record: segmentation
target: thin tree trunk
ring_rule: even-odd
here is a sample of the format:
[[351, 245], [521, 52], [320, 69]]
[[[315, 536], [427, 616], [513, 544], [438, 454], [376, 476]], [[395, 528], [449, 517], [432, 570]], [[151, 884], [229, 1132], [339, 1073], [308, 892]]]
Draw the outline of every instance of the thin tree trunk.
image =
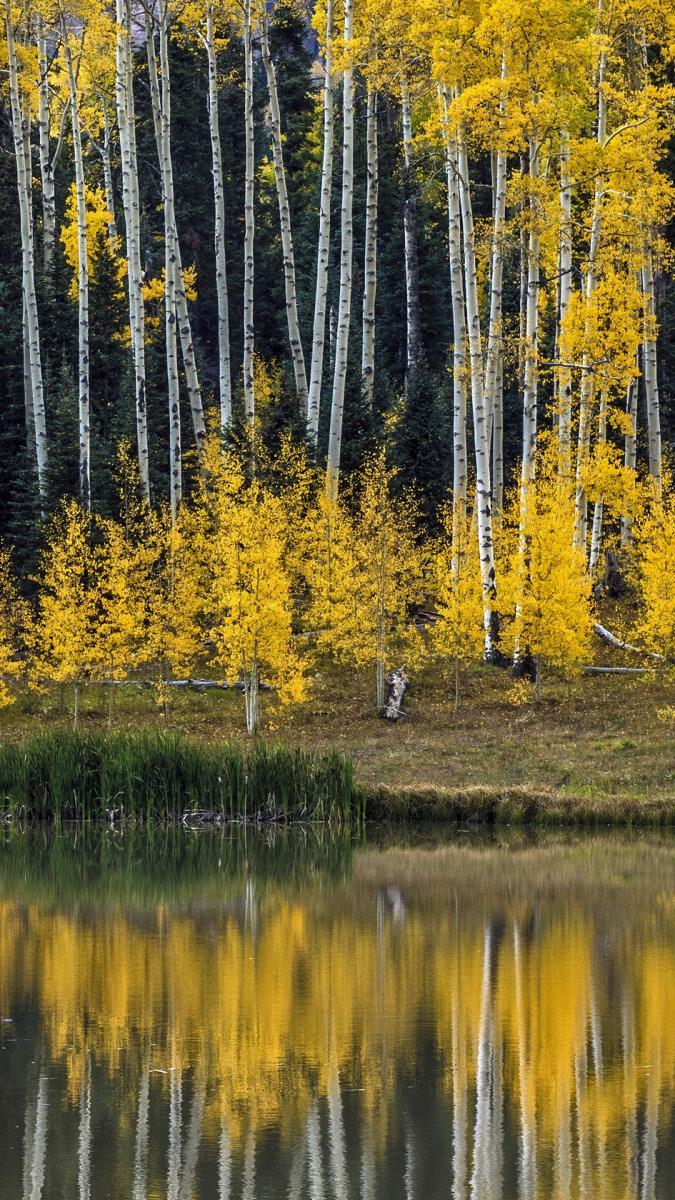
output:
[[217, 63], [215, 47], [214, 12], [214, 0], [206, 0], [206, 33], [205, 44], [207, 53], [209, 81], [209, 120], [211, 143], [215, 217], [214, 240], [218, 321], [220, 419], [222, 431], [230, 428], [232, 417], [232, 398], [231, 365], [225, 234], [225, 196], [219, 122]]
[[493, 433], [493, 465], [492, 484], [493, 506], [493, 519], [495, 523], [500, 522], [503, 506], [504, 484], [504, 447], [503, 442], [504, 428], [503, 355], [500, 351], [497, 368], [497, 384], [495, 395]]
[[270, 54], [266, 11], [264, 7], [261, 16], [261, 45], [270, 101], [270, 123], [276, 187], [278, 200], [284, 273], [286, 310], [290, 345], [293, 364], [297, 397], [302, 414], [306, 416], [308, 409], [308, 386], [298, 318], [295, 261], [292, 235], [290, 207], [284, 163], [280, 112], [275, 68]]
[[[162, 191], [164, 214], [165, 256], [165, 327], [169, 420], [170, 456], [170, 500], [172, 519], [174, 523], [182, 498], [182, 465], [177, 342], [176, 291], [176, 247], [177, 239], [175, 226], [169, 141], [170, 121], [170, 78], [162, 69], [162, 90], [160, 95], [152, 23], [146, 11], [146, 36], [150, 85], [154, 124], [162, 178]], [[164, 0], [159, 0], [158, 18], [160, 26], [169, 19]], [[160, 47], [167, 40], [160, 35]]]
[[[521, 494], [524, 501], [524, 492], [534, 479], [535, 471], [537, 436], [538, 345], [539, 302], [540, 236], [538, 230], [538, 216], [535, 199], [530, 197], [530, 229], [528, 235], [528, 276], [524, 354], [523, 401], [523, 433]], [[530, 178], [533, 182], [539, 174], [538, 162], [539, 147], [532, 139], [529, 154]]]
[[16, 159], [22, 254], [22, 287], [25, 306], [35, 434], [36, 454], [39, 494], [42, 500], [46, 498], [48, 454], [47, 437], [35, 275], [34, 248], [31, 194], [32, 171], [31, 162], [25, 158], [24, 132], [30, 125], [29, 111], [22, 104], [11, 1], [5, 0], [6, 47], [8, 67], [13, 139]]
[[[584, 351], [581, 383], [577, 459], [575, 508], [575, 546], [586, 553], [587, 537], [587, 512], [586, 475], [589, 458], [594, 381], [588, 366], [588, 352]], [[605, 191], [605, 179], [601, 173], [596, 181], [592, 213], [588, 264], [586, 278], [586, 302], [589, 303], [597, 285], [597, 262], [600, 240], [602, 207]], [[606, 52], [603, 46], [600, 52], [598, 68], [598, 107], [597, 142], [603, 148], [606, 137], [606, 118], [607, 106], [605, 90]], [[603, 0], [598, 0], [598, 30], [601, 34], [600, 26], [603, 12]]]
[[[502, 338], [502, 290], [503, 268], [503, 246], [506, 198], [506, 180], [507, 158], [505, 150], [500, 145], [494, 157], [494, 200], [493, 231], [491, 253], [491, 277], [489, 325], [484, 387], [485, 395], [486, 421], [489, 445], [494, 424]], [[500, 102], [500, 130], [505, 111], [505, 100], [503, 96]], [[502, 83], [506, 78], [506, 60], [503, 56], [501, 73]]]
[[27, 309], [24, 295], [22, 306], [22, 334], [23, 356], [24, 399], [25, 419], [26, 445], [29, 461], [34, 466], [33, 453], [35, 445], [35, 427], [29, 349], [28, 324]]
[[466, 513], [467, 485], [467, 341], [466, 316], [463, 277], [459, 174], [456, 137], [450, 128], [448, 108], [449, 100], [447, 90], [443, 90], [442, 94], [444, 135], [448, 194], [449, 246], [453, 326], [453, 541], [456, 541], [456, 531], [463, 526]]
[[254, 325], [254, 239], [255, 231], [254, 198], [255, 141], [253, 102], [253, 64], [251, 14], [251, 0], [244, 0], [244, 31], [243, 35], [245, 70], [245, 189], [244, 202], [245, 224], [244, 257], [244, 326], [243, 379], [245, 416], [249, 431], [253, 434], [255, 418], [254, 361], [255, 334]]
[[[600, 557], [601, 539], [604, 510], [604, 498], [601, 493], [595, 503], [589, 562], [589, 571], [592, 579], [595, 575], [598, 568]], [[598, 447], [606, 444], [607, 426], [607, 403], [605, 391], [601, 394], [598, 427]]]
[[[637, 462], [637, 416], [638, 382], [637, 376], [631, 380], [626, 391], [626, 414], [628, 418], [628, 427], [625, 435], [624, 466], [635, 473]], [[626, 546], [630, 544], [631, 538], [632, 522], [625, 514], [621, 519], [621, 546]]]
[[92, 1140], [91, 1117], [91, 1063], [89, 1057], [87, 1057], [84, 1082], [81, 1086], [80, 1103], [80, 1117], [78, 1147], [78, 1194], [79, 1200], [90, 1200], [91, 1190], [91, 1162]]
[[[520, 275], [519, 298], [519, 337], [518, 360], [518, 385], [521, 392], [524, 388], [524, 376], [525, 354], [527, 296], [528, 288], [528, 234], [523, 220], [520, 231]], [[521, 178], [525, 175], [527, 169], [526, 158], [521, 155], [520, 164]]]
[[472, 205], [469, 183], [468, 160], [463, 130], [457, 132], [459, 187], [462, 219], [465, 274], [465, 286], [476, 465], [476, 501], [484, 612], [485, 656], [488, 661], [492, 658], [492, 608], [495, 592], [495, 572], [492, 522], [489, 449], [483, 383], [482, 344], [478, 303], [478, 290]]
[[116, 0], [117, 35], [116, 58], [116, 100], [122, 171], [122, 196], [126, 237], [129, 310], [133, 367], [138, 461], [141, 492], [146, 503], [150, 503], [149, 463], [145, 352], [145, 329], [140, 232], [140, 203], [138, 179], [133, 76], [132, 17], [130, 0]]
[[657, 490], [661, 491], [661, 436], [659, 395], [657, 371], [657, 330], [655, 302], [653, 262], [651, 246], [649, 244], [641, 273], [643, 297], [644, 329], [643, 358], [644, 380], [648, 427], [649, 474], [654, 479]]
[[323, 115], [323, 154], [320, 201], [318, 254], [312, 348], [312, 358], [308, 402], [307, 425], [309, 442], [315, 447], [317, 443], [325, 340], [331, 220], [331, 203], [334, 147], [334, 102], [332, 68], [332, 45], [334, 0], [326, 0], [326, 45], [324, 66]]
[[116, 239], [118, 235], [115, 212], [114, 193], [112, 169], [112, 159], [111, 144], [112, 134], [106, 96], [104, 94], [101, 98], [104, 120], [104, 135], [101, 150], [106, 198], [106, 206], [111, 218], [108, 232], [111, 240]]
[[417, 244], [417, 203], [412, 175], [412, 134], [410, 97], [407, 80], [404, 76], [401, 87], [405, 190], [404, 228], [407, 331], [407, 370], [409, 375], [417, 367], [421, 353], [421, 328], [418, 251]]
[[[91, 457], [90, 438], [89, 345], [89, 280], [86, 227], [86, 201], [77, 76], [79, 72], [79, 58], [77, 68], [74, 63], [66, 17], [63, 13], [61, 23], [64, 56], [69, 89], [76, 191], [78, 261], [78, 406], [79, 440], [79, 488], [83, 509], [88, 512], [91, 508], [91, 489], [90, 466]], [[83, 51], [84, 30], [83, 29], [80, 58]]]
[[[559, 239], [559, 301], [556, 337], [557, 357], [560, 357], [560, 344], [572, 294], [572, 282], [571, 185], [569, 132], [562, 131], [560, 137], [560, 216]], [[558, 415], [558, 432], [560, 459], [563, 470], [567, 474], [570, 468], [572, 376], [570, 367], [560, 365], [556, 370]]]
[[47, 47], [44, 20], [40, 15], [37, 27], [37, 48], [39, 79], [38, 123], [39, 141], [39, 152], [42, 192], [43, 236], [43, 265], [45, 274], [49, 274], [53, 261], [56, 238], [56, 218], [54, 165], [50, 151], [50, 102]]
[[378, 144], [378, 96], [376, 90], [370, 86], [367, 101], [367, 174], [364, 281], [362, 347], [362, 390], [368, 407], [372, 409], [375, 365], [375, 312], [377, 280], [378, 199], [379, 181]]
[[[344, 72], [343, 85], [343, 159], [342, 184], [340, 293], [328, 454], [326, 487], [328, 496], [334, 501], [337, 497], [341, 452], [343, 413], [347, 372], [352, 290], [353, 230], [353, 201], [354, 183], [353, 172], [354, 150], [354, 90], [352, 65], [349, 59]], [[348, 53], [353, 30], [354, 0], [345, 0], [344, 41]]]

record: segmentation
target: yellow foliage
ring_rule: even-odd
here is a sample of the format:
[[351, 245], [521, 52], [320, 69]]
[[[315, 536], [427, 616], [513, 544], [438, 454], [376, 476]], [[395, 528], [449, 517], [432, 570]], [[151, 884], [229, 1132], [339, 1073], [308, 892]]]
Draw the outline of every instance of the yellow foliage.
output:
[[76, 500], [65, 501], [51, 524], [46, 547], [41, 557], [40, 588], [37, 623], [34, 632], [33, 646], [38, 672], [58, 682], [78, 682], [94, 668], [96, 656], [94, 638], [96, 607], [95, 575], [91, 547], [91, 520]]
[[14, 655], [19, 651], [21, 631], [27, 628], [29, 621], [27, 607], [20, 597], [13, 577], [9, 552], [0, 542], [0, 708], [13, 703], [15, 697], [10, 689], [8, 677], [15, 677], [22, 670]]
[[661, 655], [670, 662], [675, 656], [675, 583], [670, 565], [675, 548], [675, 497], [672, 491], [672, 483], [668, 479], [668, 487], [664, 488], [662, 496], [654, 495], [651, 502], [634, 527], [634, 554], [636, 562], [636, 572], [641, 602], [641, 612], [636, 631], [649, 650]]
[[443, 534], [433, 556], [435, 602], [440, 618], [433, 630], [434, 648], [444, 656], [456, 661], [456, 704], [458, 699], [458, 662], [480, 658], [484, 647], [483, 600], [480, 559], [478, 548], [477, 533], [468, 516], [453, 512], [451, 506], [447, 506], [443, 514]]
[[[107, 237], [113, 218], [106, 205], [106, 199], [104, 190], [87, 186], [85, 188], [87, 248], [88, 267], [90, 275], [94, 267], [101, 236]], [[65, 257], [73, 273], [69, 287], [69, 296], [76, 301], [78, 296], [78, 260], [77, 203], [76, 184], [72, 183], [66, 200], [65, 221], [60, 234], [64, 249]], [[120, 253], [121, 239], [115, 238], [112, 244], [118, 293], [122, 293], [123, 281], [126, 276], [126, 261]]]

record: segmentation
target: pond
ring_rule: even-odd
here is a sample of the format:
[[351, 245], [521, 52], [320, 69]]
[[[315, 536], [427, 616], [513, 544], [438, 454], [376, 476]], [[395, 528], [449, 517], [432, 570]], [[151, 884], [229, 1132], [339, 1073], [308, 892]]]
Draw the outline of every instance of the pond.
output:
[[0, 832], [0, 1190], [4, 1200], [147, 1200], [348, 1200], [439, 1200], [671, 1198], [675, 1192], [675, 842], [664, 835], [550, 836], [407, 833], [339, 837], [319, 829], [256, 833], [241, 827], [231, 830]]

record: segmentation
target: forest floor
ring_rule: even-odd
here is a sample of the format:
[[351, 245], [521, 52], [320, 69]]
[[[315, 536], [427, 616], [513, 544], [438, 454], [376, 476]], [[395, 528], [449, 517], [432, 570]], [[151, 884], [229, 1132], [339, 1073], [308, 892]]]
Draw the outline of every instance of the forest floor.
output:
[[[281, 709], [272, 692], [261, 695], [261, 733], [266, 737], [314, 750], [335, 748], [353, 757], [359, 781], [368, 788], [381, 783], [391, 788], [503, 788], [527, 785], [563, 796], [596, 799], [619, 797], [657, 801], [675, 798], [675, 679], [653, 674], [640, 676], [580, 675], [570, 683], [550, 677], [545, 679], [541, 703], [534, 704], [533, 689], [516, 684], [507, 671], [479, 666], [462, 673], [459, 709], [454, 709], [454, 679], [426, 668], [418, 679], [414, 673], [404, 707], [407, 715], [394, 725], [380, 719], [374, 707], [374, 677], [327, 666], [311, 680], [308, 699], [290, 709]], [[245, 738], [244, 697], [237, 692], [176, 689], [171, 705], [170, 726], [205, 739]], [[0, 735], [22, 738], [43, 729], [71, 724], [72, 695], [54, 690], [24, 693], [14, 705], [0, 711]], [[151, 689], [126, 684], [116, 688], [113, 729], [165, 724]], [[102, 685], [82, 688], [79, 721], [82, 729], [106, 728], [109, 692]]]

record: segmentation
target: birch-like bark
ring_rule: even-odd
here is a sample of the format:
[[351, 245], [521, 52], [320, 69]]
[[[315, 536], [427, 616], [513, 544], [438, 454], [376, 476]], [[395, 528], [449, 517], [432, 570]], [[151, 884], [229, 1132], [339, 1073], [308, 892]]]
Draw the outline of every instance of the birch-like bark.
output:
[[104, 176], [104, 184], [106, 196], [106, 206], [111, 218], [108, 231], [111, 240], [116, 239], [117, 235], [112, 168], [112, 162], [111, 139], [112, 135], [107, 99], [103, 94], [101, 99], [104, 121], [104, 131], [103, 142], [101, 146], [101, 154]]
[[497, 367], [497, 384], [495, 394], [493, 429], [493, 472], [492, 476], [493, 518], [495, 522], [500, 522], [503, 508], [504, 492], [504, 417], [503, 372], [503, 355], [500, 350]]
[[657, 370], [657, 333], [653, 263], [651, 246], [648, 247], [641, 273], [643, 297], [644, 330], [643, 353], [644, 384], [647, 411], [648, 433], [649, 473], [654, 480], [658, 491], [661, 490], [662, 459], [661, 442], [660, 409]]
[[32, 170], [30, 159], [26, 157], [25, 136], [30, 120], [28, 108], [22, 104], [11, 1], [5, 0], [6, 45], [13, 138], [16, 161], [22, 256], [22, 288], [25, 307], [33, 416], [39, 493], [42, 500], [46, 497], [48, 454], [47, 436], [35, 276], [34, 245], [31, 196]]
[[[507, 159], [505, 150], [500, 145], [494, 157], [494, 207], [491, 264], [490, 312], [484, 386], [487, 430], [489, 443], [494, 425], [502, 336], [502, 291], [503, 269], [503, 246], [506, 200], [506, 179]], [[505, 99], [502, 95], [499, 108], [501, 130], [505, 112]], [[502, 62], [501, 78], [503, 83], [506, 78], [506, 60], [504, 55]]]
[[465, 287], [476, 466], [476, 501], [483, 598], [485, 659], [489, 661], [493, 654], [492, 631], [492, 608], [495, 592], [495, 572], [492, 522], [489, 448], [483, 382], [483, 364], [472, 204], [469, 183], [468, 160], [464, 135], [460, 127], [457, 133], [458, 173], [462, 221], [465, 276]]
[[[583, 354], [580, 396], [580, 405], [577, 458], [575, 506], [575, 529], [574, 540], [576, 548], [585, 552], [587, 543], [587, 513], [586, 474], [589, 458], [594, 381], [588, 366], [588, 351]], [[605, 178], [599, 173], [596, 183], [592, 213], [588, 264], [586, 276], [586, 301], [590, 301], [597, 284], [597, 262], [600, 240], [602, 207], [605, 191]], [[605, 90], [606, 50], [603, 43], [600, 51], [598, 67], [598, 107], [597, 140], [602, 149], [605, 143], [607, 106]], [[598, 25], [602, 24], [603, 0], [598, 0]]]
[[[62, 13], [61, 24], [64, 57], [68, 82], [72, 129], [76, 192], [78, 263], [78, 413], [79, 435], [79, 484], [80, 496], [84, 510], [88, 512], [91, 508], [90, 447], [89, 335], [89, 279], [86, 228], [86, 201], [77, 77], [80, 61], [75, 69], [66, 16]], [[81, 57], [86, 26], [82, 34]]]
[[462, 528], [466, 513], [467, 485], [467, 338], [463, 275], [461, 218], [456, 137], [450, 126], [448, 109], [449, 101], [447, 89], [442, 91], [442, 116], [445, 150], [448, 196], [449, 244], [453, 329], [453, 541], [458, 528]]
[[[557, 357], [560, 358], [560, 343], [572, 294], [572, 251], [571, 202], [572, 194], [570, 168], [570, 147], [569, 132], [562, 131], [560, 137], [560, 215], [559, 238], [559, 301], [556, 337]], [[559, 366], [556, 371], [558, 412], [558, 433], [560, 460], [565, 474], [570, 470], [572, 374], [569, 366]]]
[[[528, 234], [528, 252], [527, 257], [528, 273], [525, 332], [523, 384], [523, 436], [521, 490], [521, 500], [525, 500], [525, 491], [534, 479], [537, 437], [538, 338], [539, 300], [540, 237], [538, 229], [538, 214], [536, 210], [536, 198], [532, 196], [530, 202], [530, 228]], [[531, 138], [529, 150], [530, 181], [536, 180], [539, 172], [539, 147], [535, 140]]]
[[162, 174], [170, 201], [173, 232], [175, 310], [184, 366], [186, 384], [198, 456], [200, 460], [206, 443], [206, 430], [190, 320], [176, 223], [174, 185], [171, 149], [171, 94], [169, 52], [169, 35], [170, 13], [167, 0], [158, 0], [158, 20], [161, 82]]
[[140, 203], [138, 182], [132, 49], [131, 6], [130, 0], [116, 0], [117, 37], [115, 90], [122, 173], [122, 194], [126, 239], [127, 275], [132, 356], [133, 361], [137, 444], [141, 492], [147, 504], [150, 500], [145, 353], [145, 331], [140, 232]]
[[[343, 414], [347, 370], [352, 291], [353, 235], [353, 196], [354, 184], [353, 171], [354, 149], [354, 97], [353, 68], [348, 57], [343, 79], [343, 157], [342, 180], [340, 292], [335, 355], [335, 363], [328, 452], [326, 488], [328, 496], [334, 501], [337, 497], [341, 451]], [[354, 0], [344, 0], [344, 43], [348, 55], [353, 29]]]
[[263, 6], [260, 23], [262, 56], [265, 69], [270, 101], [270, 124], [275, 178], [278, 201], [284, 273], [286, 311], [290, 345], [294, 371], [297, 398], [303, 417], [308, 413], [308, 385], [298, 317], [295, 260], [292, 235], [290, 206], [283, 155], [281, 120], [275, 69], [270, 53], [266, 10]]
[[225, 236], [225, 196], [219, 123], [219, 112], [213, 0], [206, 0], [206, 34], [205, 43], [207, 54], [209, 82], [209, 120], [211, 144], [215, 218], [214, 241], [218, 322], [220, 423], [223, 431], [231, 426], [232, 412], [232, 394], [228, 296]]
[[243, 34], [245, 73], [245, 186], [244, 203], [245, 225], [244, 254], [244, 320], [243, 375], [244, 403], [246, 421], [251, 435], [254, 429], [255, 415], [254, 360], [255, 337], [254, 322], [254, 238], [255, 232], [254, 195], [255, 141], [253, 102], [253, 64], [251, 10], [251, 0], [244, 0], [244, 30]]
[[37, 51], [39, 78], [38, 115], [39, 154], [41, 178], [43, 226], [43, 265], [45, 274], [49, 274], [53, 262], [56, 239], [56, 216], [54, 166], [51, 153], [50, 138], [50, 106], [48, 60], [45, 28], [43, 16], [39, 16], [37, 26]]
[[317, 268], [312, 347], [312, 355], [308, 402], [307, 427], [309, 441], [315, 448], [317, 443], [325, 341], [331, 220], [331, 204], [334, 146], [334, 101], [332, 67], [332, 47], [334, 0], [326, 0], [326, 45], [324, 63], [323, 113], [323, 154], [321, 182]]
[[[589, 563], [589, 571], [592, 579], [595, 575], [598, 568], [600, 557], [601, 539], [604, 510], [604, 498], [601, 492], [595, 503], [591, 540]], [[607, 425], [607, 406], [606, 395], [604, 390], [601, 395], [598, 423], [598, 445], [600, 446], [606, 443]]]
[[407, 373], [413, 372], [418, 364], [421, 352], [421, 328], [418, 251], [417, 244], [417, 206], [412, 177], [412, 139], [411, 106], [407, 80], [404, 76], [401, 86], [403, 140], [405, 179], [404, 240], [406, 291], [407, 338]]
[[362, 384], [363, 394], [368, 406], [372, 409], [375, 365], [375, 312], [377, 281], [378, 196], [379, 184], [378, 140], [378, 95], [374, 87], [369, 87], [367, 101], [367, 174], [364, 284], [362, 340]]
[[[637, 463], [637, 417], [638, 381], [637, 377], [631, 380], [626, 390], [626, 414], [628, 418], [628, 427], [625, 435], [624, 464], [630, 471], [635, 472]], [[621, 542], [622, 546], [630, 545], [632, 523], [626, 515], [621, 517]]]
[[[182, 460], [177, 341], [176, 293], [177, 241], [174, 215], [170, 155], [167, 151], [170, 125], [170, 78], [162, 71], [162, 91], [160, 96], [152, 25], [146, 10], [146, 35], [150, 88], [154, 123], [162, 180], [162, 191], [164, 215], [165, 257], [165, 332], [169, 417], [170, 483], [170, 502], [172, 519], [175, 523], [182, 496]], [[164, 0], [159, 0], [158, 18], [160, 25], [168, 19]]]

